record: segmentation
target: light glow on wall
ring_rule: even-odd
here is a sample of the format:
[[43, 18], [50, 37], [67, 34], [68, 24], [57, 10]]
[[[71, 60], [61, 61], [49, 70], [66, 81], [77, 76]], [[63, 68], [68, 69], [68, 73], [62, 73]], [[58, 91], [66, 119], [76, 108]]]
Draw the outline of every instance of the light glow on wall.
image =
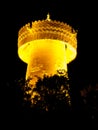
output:
[[56, 74], [59, 75], [65, 75], [67, 72], [68, 71], [67, 66], [70, 62], [76, 58], [77, 52], [77, 33], [72, 27], [65, 23], [59, 21], [53, 20], [51, 20], [49, 14], [48, 14], [46, 19], [44, 20], [40, 20], [29, 23], [24, 26], [19, 30], [18, 37], [18, 54], [20, 58], [23, 62], [27, 63], [26, 80], [29, 78], [32, 78], [32, 83], [33, 85], [37, 83], [38, 77], [43, 78], [44, 75], [52, 76]]

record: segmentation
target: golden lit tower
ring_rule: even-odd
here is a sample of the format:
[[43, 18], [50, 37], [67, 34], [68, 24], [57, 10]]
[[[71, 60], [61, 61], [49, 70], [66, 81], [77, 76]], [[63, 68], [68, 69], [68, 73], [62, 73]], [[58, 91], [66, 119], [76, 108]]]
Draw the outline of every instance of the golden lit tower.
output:
[[52, 76], [56, 74], [61, 75], [65, 75], [67, 72], [67, 64], [74, 60], [77, 54], [77, 37], [76, 39], [77, 34], [75, 30], [72, 27], [65, 23], [59, 21], [53, 20], [51, 20], [49, 14], [48, 14], [46, 19], [44, 20], [40, 20], [29, 23], [24, 26], [19, 30], [18, 37], [18, 54], [21, 60], [22, 60], [27, 64], [26, 79], [30, 78], [28, 77], [32, 78], [32, 84], [34, 85], [36, 82], [38, 78], [38, 77], [43, 78], [44, 75]]

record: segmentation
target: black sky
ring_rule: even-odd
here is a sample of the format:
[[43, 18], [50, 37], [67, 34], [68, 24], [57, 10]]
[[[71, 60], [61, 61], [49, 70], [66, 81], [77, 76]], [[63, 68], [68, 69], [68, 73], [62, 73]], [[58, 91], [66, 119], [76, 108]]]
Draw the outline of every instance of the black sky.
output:
[[1, 46], [1, 50], [2, 50], [1, 54], [2, 64], [1, 63], [2, 69], [2, 77], [4, 82], [8, 82], [12, 80], [14, 80], [20, 77], [25, 76], [26, 66], [26, 64], [21, 61], [18, 56], [17, 51], [17, 44], [18, 32], [21, 27], [27, 23], [33, 21], [37, 20], [46, 19], [47, 12], [48, 13], [50, 13], [51, 17], [51, 19], [65, 22], [71, 25], [74, 29], [78, 30], [77, 41], [78, 39], [78, 46], [77, 50], [78, 54], [76, 59], [71, 63], [68, 66], [69, 76], [71, 76], [73, 80], [74, 80], [81, 83], [82, 82], [91, 82], [95, 80], [96, 83], [97, 81], [97, 71], [98, 73], [97, 65], [98, 67], [97, 59], [98, 61], [97, 54], [97, 27], [98, 29], [97, 20], [97, 11], [96, 4], [97, 3], [93, 2], [86, 3], [82, 1], [77, 2], [62, 0], [64, 1], [58, 0], [37, 1], [35, 0], [36, 1], [31, 0], [33, 1], [28, 1], [21, 3], [17, 1], [9, 2], [2, 2], [1, 17], [1, 28], [2, 32], [1, 41], [2, 41]]
[[[13, 94], [13, 90], [11, 93], [10, 90], [10, 83], [14, 88], [14, 86], [13, 82], [16, 80], [22, 78], [20, 77], [25, 77], [26, 68], [26, 64], [18, 58], [17, 47], [18, 32], [21, 27], [27, 23], [28, 23], [32, 21], [46, 19], [47, 13], [50, 13], [51, 19], [56, 20], [62, 21], [71, 25], [74, 29], [78, 30], [77, 40], [78, 40], [77, 56], [75, 60], [68, 65], [68, 68], [69, 76], [73, 82], [76, 86], [76, 87], [80, 87], [83, 85], [90, 84], [93, 82], [98, 83], [98, 50], [97, 46], [98, 40], [97, 42], [98, 35], [97, 31], [98, 27], [98, 15], [97, 11], [98, 13], [97, 1], [96, 3], [91, 1], [87, 2], [88, 1], [82, 1], [78, 0], [78, 2], [74, 0], [43, 0], [21, 1], [16, 1], [12, 0], [14, 1], [4, 1], [0, 4], [2, 8], [0, 8], [0, 24], [1, 22], [0, 28], [1, 36], [0, 44], [1, 52], [0, 50], [1, 62], [1, 84], [0, 86], [4, 88], [2, 89], [1, 90], [1, 95], [4, 100], [3, 101], [3, 110], [5, 106], [5, 111], [1, 111], [3, 114], [4, 121], [10, 118], [10, 113], [14, 115], [11, 117], [14, 117], [15, 111], [12, 113], [14, 101], [16, 97], [12, 100]], [[6, 110], [9, 109], [9, 111]], [[8, 113], [8, 115], [5, 114]], [[13, 101], [8, 101], [11, 100]], [[4, 112], [7, 111], [6, 113]]]

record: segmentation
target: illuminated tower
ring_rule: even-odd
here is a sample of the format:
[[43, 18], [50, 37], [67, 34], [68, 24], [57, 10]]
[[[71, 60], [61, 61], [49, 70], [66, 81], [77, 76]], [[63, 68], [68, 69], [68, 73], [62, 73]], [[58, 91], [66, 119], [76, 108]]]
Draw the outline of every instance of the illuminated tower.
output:
[[32, 22], [27, 24], [20, 29], [18, 35], [18, 54], [21, 60], [27, 63], [26, 79], [30, 78], [32, 79], [31, 81], [33, 85], [35, 84], [38, 79], [38, 77], [43, 78], [44, 75], [52, 76], [56, 74], [59, 75], [65, 75], [67, 72], [67, 64], [74, 60], [77, 54], [77, 37], [76, 39], [77, 34], [75, 30], [72, 27], [65, 23], [59, 21], [53, 20], [50, 19], [49, 14], [48, 14], [46, 19], [44, 20], [40, 20]]

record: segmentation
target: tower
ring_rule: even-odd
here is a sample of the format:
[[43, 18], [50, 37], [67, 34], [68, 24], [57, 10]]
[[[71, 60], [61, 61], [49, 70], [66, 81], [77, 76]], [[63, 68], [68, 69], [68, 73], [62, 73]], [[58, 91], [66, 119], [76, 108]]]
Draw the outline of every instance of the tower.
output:
[[64, 75], [66, 74], [68, 70], [67, 65], [68, 64], [73, 60], [74, 60], [77, 54], [77, 33], [69, 24], [54, 20], [51, 20], [49, 14], [48, 14], [46, 19], [44, 20], [40, 20], [29, 23], [25, 25], [19, 30], [18, 37], [18, 54], [21, 60], [27, 63], [26, 77], [26, 81], [29, 78], [33, 79], [31, 81], [32, 85], [35, 85], [38, 79], [38, 77], [43, 78], [44, 75], [52, 76], [56, 74], [59, 75]]

